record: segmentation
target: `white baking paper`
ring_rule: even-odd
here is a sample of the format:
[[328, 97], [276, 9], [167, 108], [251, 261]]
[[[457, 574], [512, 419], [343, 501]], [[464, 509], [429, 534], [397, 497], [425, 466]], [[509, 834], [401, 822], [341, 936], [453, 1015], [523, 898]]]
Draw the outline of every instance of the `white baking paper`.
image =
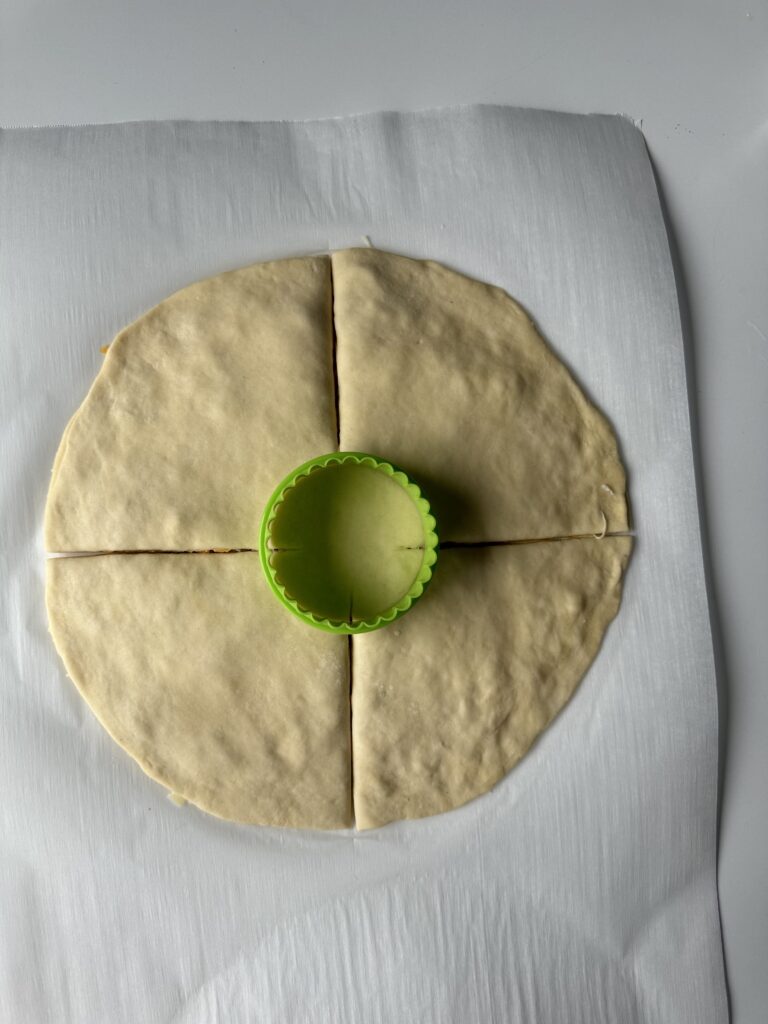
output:
[[[717, 728], [714, 671], [700, 548], [680, 321], [665, 230], [643, 137], [623, 118], [478, 107], [303, 123], [153, 123], [11, 131], [0, 133], [0, 396], [2, 400], [2, 587], [0, 1019], [11, 1022], [237, 1024], [241, 1022], [641, 1024], [720, 1024], [727, 1015], [715, 881]], [[451, 814], [365, 833], [319, 834], [234, 826], [172, 803], [103, 732], [67, 678], [46, 630], [40, 524], [51, 464], [62, 430], [100, 367], [100, 347], [123, 325], [185, 282], [255, 260], [358, 244], [365, 235], [380, 247], [436, 260], [505, 288], [526, 306], [552, 344], [617, 428], [629, 472], [637, 539], [620, 614], [575, 698], [522, 763], [492, 793]]]

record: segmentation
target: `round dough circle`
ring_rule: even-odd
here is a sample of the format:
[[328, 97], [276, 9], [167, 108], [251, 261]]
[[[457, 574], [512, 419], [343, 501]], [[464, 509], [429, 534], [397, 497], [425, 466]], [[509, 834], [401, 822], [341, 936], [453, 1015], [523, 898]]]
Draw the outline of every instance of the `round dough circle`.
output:
[[[49, 559], [46, 590], [51, 633], [74, 681], [102, 724], [152, 778], [209, 812], [237, 821], [297, 827], [342, 828], [368, 827], [454, 808], [491, 788], [525, 752], [570, 697], [594, 657], [617, 608], [629, 547], [625, 477], [613, 431], [539, 335], [526, 313], [505, 292], [430, 262], [363, 249], [255, 265], [198, 282], [170, 297], [118, 334], [84, 403], [66, 427], [53, 468], [45, 519], [46, 548], [57, 553], [90, 552], [89, 557]], [[354, 638], [352, 686], [348, 638], [320, 634], [287, 614], [268, 591], [256, 555], [259, 512], [274, 486], [292, 467], [340, 444], [342, 450], [372, 451], [395, 462], [423, 486], [441, 524], [442, 562], [426, 598], [394, 627]]]

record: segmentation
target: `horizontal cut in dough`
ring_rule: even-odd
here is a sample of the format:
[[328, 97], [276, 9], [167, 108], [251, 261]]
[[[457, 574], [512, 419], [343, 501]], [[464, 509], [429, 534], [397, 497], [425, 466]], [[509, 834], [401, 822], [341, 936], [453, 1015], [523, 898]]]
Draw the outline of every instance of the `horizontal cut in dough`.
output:
[[52, 635], [72, 679], [104, 727], [153, 779], [206, 811], [227, 819], [255, 824], [322, 829], [342, 828], [351, 825], [351, 800], [347, 639], [312, 630], [285, 613], [268, 589], [255, 553], [166, 555], [154, 554], [108, 555], [52, 559], [47, 562], [47, 604]]
[[67, 427], [54, 465], [45, 517], [45, 544], [48, 551], [182, 550], [257, 547], [259, 515], [277, 482], [297, 465], [318, 453], [337, 448], [332, 361], [332, 302], [329, 258], [320, 256], [258, 264], [203, 280], [174, 294], [122, 331], [110, 347], [88, 396]]
[[486, 792], [514, 766], [571, 696], [598, 651], [604, 632], [619, 608], [622, 574], [630, 552], [631, 537], [618, 537], [444, 551], [428, 597], [392, 628], [354, 638], [352, 709], [355, 814], [358, 828], [373, 828], [396, 820], [422, 817], [450, 810]]
[[605, 418], [586, 398], [570, 374], [539, 335], [526, 312], [502, 290], [459, 274], [433, 262], [415, 260], [372, 249], [349, 249], [332, 254], [342, 450], [371, 451], [396, 463], [422, 485], [435, 513], [443, 541], [515, 540], [624, 531], [627, 527], [626, 481], [613, 432]]

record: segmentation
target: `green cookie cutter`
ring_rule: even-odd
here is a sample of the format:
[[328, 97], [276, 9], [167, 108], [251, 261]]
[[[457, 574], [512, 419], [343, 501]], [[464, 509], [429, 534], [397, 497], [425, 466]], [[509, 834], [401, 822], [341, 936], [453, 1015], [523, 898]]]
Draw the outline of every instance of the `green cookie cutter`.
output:
[[438, 537], [435, 519], [418, 485], [394, 465], [371, 454], [356, 452], [335, 452], [311, 459], [294, 470], [279, 484], [266, 505], [261, 521], [259, 542], [260, 562], [269, 585], [279, 600], [305, 623], [334, 634], [357, 634], [377, 630], [405, 614], [423, 593], [431, 579], [438, 552]]

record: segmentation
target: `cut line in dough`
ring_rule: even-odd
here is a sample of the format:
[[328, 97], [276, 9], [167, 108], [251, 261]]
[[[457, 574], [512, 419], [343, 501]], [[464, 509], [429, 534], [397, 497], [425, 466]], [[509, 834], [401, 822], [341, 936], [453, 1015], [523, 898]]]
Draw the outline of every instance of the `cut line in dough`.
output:
[[479, 549], [491, 547], [502, 547], [535, 544], [558, 543], [571, 541], [598, 540], [614, 537], [636, 537], [635, 531], [615, 531], [598, 534], [578, 534], [574, 535], [507, 540], [461, 541], [445, 541], [440, 544], [440, 550], [463, 549]]
[[340, 393], [338, 371], [338, 341], [334, 308], [334, 295], [333, 264], [330, 260], [331, 317], [331, 355], [334, 417], [336, 432], [336, 451], [340, 451], [341, 435], [340, 403], [339, 398]]
[[[462, 541], [444, 541], [439, 544], [439, 550], [498, 547], [586, 540], [593, 539], [600, 540], [611, 537], [636, 537], [636, 531], [617, 531], [598, 534], [585, 534], [557, 537], [548, 537], [508, 540]], [[66, 552], [45, 552], [46, 559], [88, 557], [103, 555], [123, 555], [146, 554], [156, 555], [221, 554], [240, 554], [259, 553], [255, 548], [213, 548], [211, 549], [164, 550], [159, 549], [147, 550], [134, 549], [130, 550]], [[278, 547], [270, 546], [269, 550], [273, 552], [290, 551], [299, 549], [282, 546]], [[423, 545], [398, 547], [398, 550], [423, 550]]]

